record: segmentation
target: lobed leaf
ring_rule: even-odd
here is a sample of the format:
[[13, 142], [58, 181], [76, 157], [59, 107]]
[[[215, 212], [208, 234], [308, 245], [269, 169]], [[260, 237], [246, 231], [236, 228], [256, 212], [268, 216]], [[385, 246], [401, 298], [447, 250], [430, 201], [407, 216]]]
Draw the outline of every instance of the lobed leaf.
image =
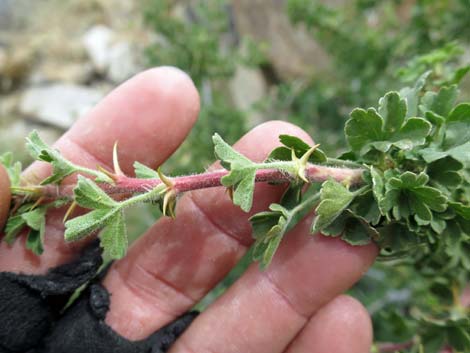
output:
[[414, 117], [406, 118], [407, 109], [405, 100], [396, 92], [390, 92], [380, 99], [378, 112], [373, 108], [369, 108], [368, 110], [358, 109], [353, 110], [345, 127], [345, 132], [347, 140], [353, 151], [365, 155], [372, 149], [382, 152], [387, 152], [393, 146], [406, 150], [409, 150], [416, 146], [423, 145], [431, 131], [431, 124], [423, 118]]
[[354, 193], [350, 192], [344, 185], [332, 179], [330, 179], [322, 184], [320, 195], [320, 202], [316, 210], [316, 217], [312, 227], [312, 232], [319, 232], [323, 230], [333, 222], [349, 205], [354, 198]]
[[120, 212], [120, 208], [103, 208], [94, 210], [82, 216], [79, 216], [68, 221], [65, 224], [66, 229], [64, 235], [66, 241], [74, 241], [79, 240], [87, 236], [111, 223], [115, 217], [116, 213]]
[[224, 186], [233, 188], [233, 202], [246, 212], [250, 210], [252, 206], [255, 183], [255, 179], [257, 168], [255, 164], [247, 158], [237, 152], [230, 146], [217, 134], [213, 135], [216, 157], [221, 160], [221, 164], [231, 172], [220, 180]]
[[55, 184], [60, 183], [65, 177], [75, 172], [76, 170], [75, 166], [63, 157], [62, 156], [59, 151], [48, 146], [39, 136], [38, 131], [34, 131], [27, 137], [26, 147], [32, 157], [37, 160], [47, 162], [51, 164], [53, 168], [52, 175], [42, 181], [43, 185], [56, 183]]

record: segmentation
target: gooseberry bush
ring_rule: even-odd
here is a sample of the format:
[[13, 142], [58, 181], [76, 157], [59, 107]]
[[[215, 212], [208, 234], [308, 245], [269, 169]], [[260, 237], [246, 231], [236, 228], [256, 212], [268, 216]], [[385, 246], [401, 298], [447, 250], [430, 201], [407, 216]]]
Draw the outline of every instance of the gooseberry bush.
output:
[[[426, 283], [426, 300], [404, 310], [403, 315], [413, 318], [412, 327], [413, 334], [401, 343], [374, 346], [376, 352], [438, 352], [442, 349], [453, 349], [459, 352], [470, 352], [470, 313], [460, 299], [469, 279], [470, 259], [470, 102], [457, 103], [459, 90], [456, 84], [447, 82], [437, 87], [427, 82], [427, 72], [413, 86], [389, 92], [380, 98], [377, 108], [353, 109], [343, 131], [350, 150], [335, 158], [329, 158], [317, 145], [312, 146], [294, 136], [279, 135], [281, 146], [274, 149], [265, 161], [257, 164], [236, 151], [217, 134], [213, 136], [215, 154], [223, 168], [198, 174], [170, 177], [135, 161], [135, 177], [125, 175], [120, 168], [117, 144], [113, 153], [114, 170], [84, 168], [65, 159], [58, 151], [44, 143], [35, 131], [27, 139], [26, 146], [33, 159], [52, 164], [52, 174], [37, 185], [32, 185], [21, 179], [21, 163], [13, 161], [11, 152], [3, 155], [0, 160], [9, 173], [13, 198], [3, 240], [10, 243], [27, 228], [26, 246], [37, 255], [42, 254], [47, 209], [70, 205], [65, 218], [65, 241], [76, 241], [98, 233], [106, 255], [114, 259], [124, 257], [128, 246], [125, 218], [125, 209], [141, 202], [157, 203], [165, 216], [177, 217], [176, 206], [179, 196], [192, 190], [225, 186], [234, 204], [248, 212], [252, 206], [255, 183], [287, 184], [283, 197], [267, 209], [251, 217], [254, 241], [252, 255], [263, 269], [269, 265], [280, 243], [292, 228], [312, 210], [316, 215], [311, 226], [311, 234], [320, 232], [326, 236], [340, 238], [354, 246], [376, 243], [381, 249], [378, 260], [405, 263]], [[62, 185], [65, 177], [78, 173], [76, 185]], [[90, 211], [72, 218], [75, 206], [79, 206]], [[388, 317], [389, 325], [406, 325], [396, 317]]]

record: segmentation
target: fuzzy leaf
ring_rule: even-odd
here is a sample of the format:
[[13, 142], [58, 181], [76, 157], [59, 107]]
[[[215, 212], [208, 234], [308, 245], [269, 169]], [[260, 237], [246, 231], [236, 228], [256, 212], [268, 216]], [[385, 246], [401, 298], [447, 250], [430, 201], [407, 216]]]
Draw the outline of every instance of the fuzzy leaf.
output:
[[256, 240], [253, 249], [253, 259], [260, 262], [260, 267], [263, 269], [269, 265], [284, 235], [297, 225], [314, 206], [318, 201], [318, 194], [314, 194], [302, 201], [300, 193], [303, 184], [297, 184], [289, 187], [284, 194], [281, 200], [281, 204], [271, 204], [268, 211], [256, 214], [250, 218], [253, 231], [253, 235]]
[[99, 187], [91, 180], [82, 176], [79, 176], [77, 185], [74, 190], [75, 200], [79, 205], [85, 208], [92, 209], [105, 209], [114, 207], [119, 204], [109, 196]]
[[105, 253], [112, 259], [120, 259], [124, 257], [127, 251], [128, 245], [127, 229], [126, 228], [123, 211], [121, 210], [120, 212], [116, 212], [109, 220], [109, 225], [102, 231], [100, 235], [101, 241], [101, 245], [103, 248]]
[[158, 179], [159, 177], [157, 171], [154, 170], [135, 160], [134, 164], [135, 174], [137, 178], [146, 179]]
[[388, 92], [380, 101], [379, 113], [373, 108], [369, 108], [367, 111], [362, 109], [356, 109], [351, 113], [351, 117], [346, 124], [345, 131], [348, 142], [354, 152], [358, 152], [363, 155], [374, 149], [383, 152], [387, 152], [393, 144], [402, 149], [410, 149], [414, 147], [425, 143], [425, 139], [431, 131], [431, 124], [424, 119], [414, 117], [406, 119], [406, 105], [405, 100], [401, 98], [397, 92]]
[[462, 103], [457, 106], [451, 111], [446, 119], [445, 126], [445, 135], [442, 143], [434, 144], [419, 152], [427, 163], [430, 163], [445, 157], [449, 156], [467, 165], [470, 165], [470, 103]]
[[31, 211], [21, 214], [21, 216], [30, 230], [27, 237], [26, 243], [26, 247], [30, 250], [37, 255], [41, 255], [43, 252], [43, 244], [45, 235], [46, 215], [47, 207], [39, 207]]
[[227, 187], [233, 187], [233, 202], [246, 212], [247, 212], [251, 209], [253, 198], [256, 170], [256, 164], [237, 152], [230, 146], [216, 133], [213, 138], [216, 156], [220, 159], [221, 163], [226, 169], [230, 170], [230, 173], [221, 179], [222, 184]]
[[13, 155], [11, 152], [7, 152], [0, 156], [0, 164], [2, 164], [5, 168], [8, 174], [10, 181], [11, 188], [12, 187], [19, 186], [20, 184], [20, 180], [22, 169], [22, 164], [19, 162], [15, 162], [13, 159]]
[[462, 183], [462, 177], [459, 172], [464, 168], [463, 164], [451, 157], [445, 157], [429, 164], [427, 168], [427, 173], [430, 177], [432, 181], [443, 187], [448, 188], [454, 188], [458, 186]]
[[32, 157], [37, 160], [51, 163], [53, 170], [52, 175], [41, 182], [44, 186], [46, 184], [59, 183], [67, 176], [75, 172], [76, 169], [74, 165], [61, 156], [59, 151], [52, 148], [45, 144], [39, 136], [37, 131], [33, 131], [26, 140], [26, 147]]
[[313, 225], [312, 232], [317, 232], [321, 231], [332, 223], [349, 205], [354, 198], [354, 194], [347, 189], [344, 185], [332, 179], [330, 179], [322, 184], [321, 195], [321, 199], [320, 203], [316, 209], [316, 217]]
[[70, 220], [65, 223], [66, 229], [64, 236], [67, 241], [74, 241], [79, 240], [85, 237], [109, 224], [112, 220], [116, 213], [120, 212], [120, 208], [111, 208], [107, 209], [100, 209], [94, 210], [82, 216], [77, 217]]
[[21, 230], [26, 226], [26, 222], [21, 215], [14, 215], [16, 216], [9, 217], [5, 227], [5, 235], [4, 239], [8, 244], [12, 244], [15, 239]]
[[393, 217], [397, 220], [407, 219], [414, 214], [415, 221], [430, 223], [432, 220], [432, 211], [441, 212], [445, 211], [447, 207], [447, 199], [440, 190], [426, 185], [430, 178], [424, 173], [417, 174], [410, 172], [405, 172], [399, 176], [388, 179], [386, 185], [386, 193], [382, 204], [383, 210], [387, 212], [392, 211]]
[[458, 90], [456, 84], [448, 87], [443, 87], [437, 92], [430, 91], [425, 94], [421, 101], [422, 103], [420, 109], [424, 112], [431, 111], [443, 117], [447, 116], [451, 110], [457, 98], [458, 94]]

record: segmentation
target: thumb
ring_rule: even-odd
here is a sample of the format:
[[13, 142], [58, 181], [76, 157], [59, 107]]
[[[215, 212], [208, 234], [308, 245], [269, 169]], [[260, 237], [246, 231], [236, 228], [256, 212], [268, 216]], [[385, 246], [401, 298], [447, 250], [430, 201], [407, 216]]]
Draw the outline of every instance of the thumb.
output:
[[0, 231], [2, 230], [8, 215], [10, 204], [11, 195], [10, 190], [10, 183], [8, 175], [4, 167], [0, 163]]

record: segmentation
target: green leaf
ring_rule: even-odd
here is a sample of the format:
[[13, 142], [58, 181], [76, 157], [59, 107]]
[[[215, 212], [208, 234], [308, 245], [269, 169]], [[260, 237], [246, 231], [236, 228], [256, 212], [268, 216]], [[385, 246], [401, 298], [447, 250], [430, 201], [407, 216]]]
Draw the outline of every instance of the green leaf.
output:
[[32, 157], [37, 160], [51, 163], [53, 170], [51, 176], [42, 181], [42, 185], [55, 183], [58, 184], [67, 176], [75, 172], [76, 170], [75, 166], [64, 158], [62, 156], [59, 151], [52, 148], [43, 142], [36, 131], [33, 131], [26, 140], [26, 147]]
[[110, 223], [113, 219], [116, 213], [120, 212], [120, 208], [112, 208], [108, 209], [100, 209], [94, 210], [82, 216], [77, 217], [70, 220], [65, 223], [66, 230], [64, 236], [66, 241], [74, 241], [79, 240], [102, 228]]
[[375, 109], [369, 108], [367, 111], [362, 109], [354, 109], [350, 115], [351, 118], [348, 120], [345, 126], [345, 132], [347, 140], [353, 151], [362, 153], [366, 153], [370, 147], [369, 144], [376, 141], [381, 141], [384, 139], [383, 128], [383, 119], [377, 113]]
[[15, 187], [20, 185], [20, 180], [22, 169], [22, 164], [19, 162], [15, 162], [13, 159], [13, 155], [11, 152], [7, 152], [2, 155], [0, 155], [0, 164], [2, 164], [5, 168], [8, 174], [10, 181], [10, 185], [11, 187]]
[[444, 126], [445, 130], [445, 134], [442, 143], [432, 145], [420, 151], [421, 155], [426, 162], [430, 163], [445, 157], [449, 156], [463, 163], [467, 166], [470, 165], [470, 103], [463, 103], [456, 106], [448, 115]]
[[81, 206], [85, 208], [92, 209], [106, 209], [115, 207], [119, 204], [109, 196], [97, 185], [91, 180], [82, 176], [78, 176], [78, 181], [77, 185], [74, 189], [75, 201]]
[[357, 246], [362, 245], [366, 245], [370, 243], [372, 239], [377, 239], [379, 235], [378, 231], [370, 225], [367, 220], [354, 214], [354, 213], [349, 210], [345, 210], [342, 214], [335, 219], [331, 224], [322, 230], [322, 234], [329, 236], [341, 236], [342, 239], [351, 245]]
[[430, 178], [424, 173], [417, 174], [410, 172], [406, 172], [398, 176], [389, 178], [386, 183], [386, 194], [381, 204], [383, 211], [387, 212], [392, 211], [393, 217], [397, 220], [407, 219], [413, 215], [416, 221], [428, 223], [432, 221], [432, 211], [441, 212], [445, 211], [447, 207], [447, 199], [440, 190], [426, 185]]
[[38, 207], [33, 210], [28, 212], [22, 213], [21, 216], [26, 223], [29, 227], [35, 230], [40, 230], [42, 226], [45, 222], [46, 212], [47, 211], [46, 207]]
[[354, 198], [354, 193], [350, 192], [344, 185], [332, 179], [330, 179], [322, 183], [320, 203], [316, 209], [316, 217], [313, 225], [312, 232], [319, 232], [331, 224], [349, 205]]
[[27, 249], [31, 250], [34, 254], [38, 255], [42, 254], [44, 250], [43, 245], [43, 232], [32, 229], [31, 229], [27, 235], [26, 244], [25, 244]]
[[407, 108], [405, 100], [400, 97], [399, 93], [395, 92], [388, 92], [384, 97], [380, 98], [379, 103], [379, 107], [378, 111], [384, 122], [383, 131], [390, 133], [394, 133], [400, 130], [400, 129], [403, 124], [406, 114]]
[[[274, 149], [269, 156], [268, 159], [275, 160], [282, 160], [287, 161], [292, 159], [292, 150], [294, 150], [295, 154], [299, 159], [312, 147], [297, 137], [288, 135], [279, 135], [280, 142], [286, 147], [281, 146]], [[317, 148], [309, 157], [309, 162], [314, 163], [323, 163], [327, 161], [327, 158], [325, 154], [322, 150]]]
[[406, 87], [399, 91], [400, 96], [404, 98], [406, 102], [407, 108], [407, 118], [412, 117], [416, 117], [418, 113], [418, 106], [420, 98], [420, 94], [425, 84], [427, 79], [431, 73], [431, 71], [427, 71], [418, 78], [414, 86], [415, 87]]
[[390, 92], [380, 99], [379, 112], [370, 107], [367, 111], [362, 109], [356, 109], [351, 113], [351, 117], [347, 122], [345, 128], [346, 139], [354, 152], [358, 152], [363, 155], [367, 154], [372, 148], [382, 152], [387, 152], [393, 144], [399, 148], [408, 150], [416, 146], [424, 144], [428, 135], [431, 131], [431, 124], [423, 118], [417, 118], [413, 117], [406, 119], [406, 105], [405, 100], [401, 98], [397, 92]]
[[120, 259], [124, 257], [127, 251], [128, 245], [127, 229], [126, 228], [123, 211], [121, 210], [120, 212], [116, 212], [109, 220], [109, 225], [102, 231], [100, 235], [101, 241], [101, 246], [103, 247], [105, 254], [109, 256], [112, 259]]
[[371, 166], [370, 170], [372, 181], [372, 189], [375, 200], [376, 200], [380, 210], [384, 216], [386, 212], [382, 207], [384, 201], [385, 193], [385, 182], [383, 173], [377, 169]]
[[459, 172], [464, 168], [463, 164], [451, 157], [446, 157], [435, 161], [431, 163], [427, 166], [427, 173], [430, 177], [433, 183], [435, 183], [446, 188], [451, 189], [458, 187], [462, 182], [462, 177]]
[[21, 214], [21, 216], [25, 222], [28, 227], [29, 225], [30, 230], [27, 236], [26, 244], [26, 248], [27, 248], [37, 255], [41, 255], [43, 252], [43, 244], [45, 235], [46, 215], [47, 208], [43, 206], [44, 207], [39, 207], [31, 211]]
[[220, 159], [221, 163], [226, 169], [230, 170], [230, 173], [221, 179], [222, 184], [227, 187], [233, 187], [233, 203], [239, 206], [246, 212], [250, 210], [252, 205], [255, 182], [255, 178], [257, 169], [256, 164], [237, 152], [230, 146], [216, 133], [213, 137], [216, 156]]
[[[270, 211], [262, 212], [256, 214], [250, 218], [252, 226], [255, 243], [253, 247], [253, 259], [260, 262], [260, 266], [263, 270], [270, 264], [275, 253], [278, 248], [281, 241], [287, 232], [294, 228], [313, 208], [319, 200], [319, 193], [312, 195], [301, 201], [298, 191], [302, 189], [302, 185], [291, 185], [284, 195], [281, 201], [282, 204], [270, 204]], [[298, 202], [293, 204], [292, 200], [297, 198]]]
[[448, 203], [450, 207], [451, 208], [459, 215], [466, 219], [466, 220], [470, 220], [470, 206], [468, 205], [464, 205], [463, 203], [457, 202], [452, 202], [452, 201]]
[[424, 112], [431, 111], [445, 118], [448, 115], [456, 101], [459, 92], [456, 84], [448, 87], [442, 87], [438, 92], [428, 91], [421, 100], [421, 104], [420, 109]]
[[154, 170], [148, 167], [137, 161], [135, 161], [134, 164], [135, 174], [137, 178], [146, 179], [157, 179], [159, 178], [158, 173]]
[[21, 230], [26, 226], [26, 222], [21, 215], [17, 215], [9, 217], [5, 227], [5, 235], [4, 239], [7, 243], [11, 245]]

